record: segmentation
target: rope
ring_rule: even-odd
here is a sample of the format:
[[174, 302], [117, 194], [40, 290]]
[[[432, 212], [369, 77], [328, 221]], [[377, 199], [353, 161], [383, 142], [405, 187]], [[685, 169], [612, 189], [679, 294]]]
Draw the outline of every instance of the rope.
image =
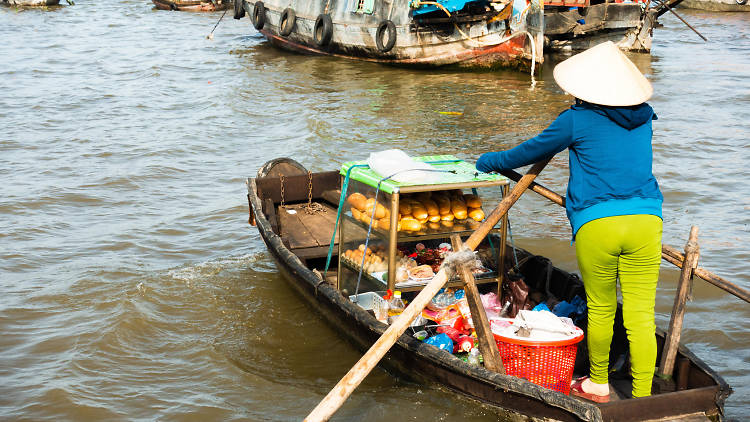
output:
[[213, 33], [218, 26], [221, 21], [227, 12], [228, 9], [225, 9], [222, 15], [215, 25], [210, 33], [206, 38], [212, 40], [213, 38]]
[[339, 222], [345, 199], [351, 172], [354, 168], [363, 167], [370, 167], [366, 164], [355, 164], [350, 167], [347, 171], [344, 181], [341, 188], [340, 200], [338, 206], [336, 221], [331, 239], [327, 256], [326, 263], [323, 273], [324, 278], [327, 273], [330, 264], [333, 250]]
[[440, 267], [445, 269], [448, 280], [459, 271], [456, 270], [461, 266], [468, 266], [472, 269], [476, 267], [477, 257], [473, 251], [467, 247], [465, 247], [461, 250], [447, 253]]

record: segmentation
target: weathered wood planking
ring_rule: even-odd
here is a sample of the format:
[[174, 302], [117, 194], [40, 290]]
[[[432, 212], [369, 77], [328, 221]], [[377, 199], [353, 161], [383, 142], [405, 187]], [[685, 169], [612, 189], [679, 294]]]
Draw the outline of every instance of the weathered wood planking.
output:
[[[324, 207], [325, 211], [319, 211], [309, 215], [305, 210], [307, 204], [298, 204], [293, 206], [288, 206], [283, 209], [279, 208], [279, 212], [281, 227], [281, 237], [287, 241], [292, 249], [297, 253], [299, 249], [328, 247], [333, 234], [333, 230], [336, 219], [336, 211], [331, 207], [324, 204], [319, 204]], [[287, 211], [295, 211], [291, 214]], [[300, 250], [299, 253], [306, 254]]]
[[299, 218], [299, 213], [291, 214], [287, 212], [292, 210], [291, 208], [285, 209], [279, 207], [279, 215], [281, 236], [289, 245], [290, 249], [308, 248], [320, 246], [312, 236]]

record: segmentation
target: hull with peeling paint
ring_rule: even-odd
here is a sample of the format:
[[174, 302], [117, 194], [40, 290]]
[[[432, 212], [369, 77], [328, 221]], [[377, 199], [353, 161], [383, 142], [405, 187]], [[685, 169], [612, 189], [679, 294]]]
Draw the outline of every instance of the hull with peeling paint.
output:
[[[357, 13], [352, 8], [358, 3], [350, 0], [322, 2], [269, 0], [263, 4], [264, 24], [258, 29], [274, 46], [299, 53], [325, 55], [397, 65], [427, 67], [451, 65], [476, 68], [491, 68], [508, 67], [526, 69], [543, 62], [543, 11], [539, 0], [530, 0], [524, 10], [514, 9], [510, 2], [500, 10], [485, 10], [474, 15], [457, 13], [450, 18], [441, 12], [426, 16], [412, 16], [409, 0], [375, 1], [371, 13]], [[317, 18], [328, 9], [333, 26], [330, 44], [322, 46], [315, 42], [314, 31]], [[395, 45], [386, 51], [377, 46], [378, 27], [386, 21], [391, 21], [395, 28]], [[292, 9], [296, 17], [292, 32], [285, 36], [281, 34], [280, 23], [283, 12], [288, 8]], [[238, 7], [241, 15], [253, 16], [257, 4], [244, 0]]]

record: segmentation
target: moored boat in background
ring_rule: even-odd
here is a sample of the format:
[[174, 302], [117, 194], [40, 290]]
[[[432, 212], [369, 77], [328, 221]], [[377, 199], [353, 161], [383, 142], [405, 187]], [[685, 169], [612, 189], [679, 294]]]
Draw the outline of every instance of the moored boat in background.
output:
[[5, 5], [21, 7], [36, 7], [55, 6], [60, 4], [60, 0], [1, 0], [0, 3]]
[[709, 11], [726, 12], [750, 12], [750, 2], [747, 0], [684, 0], [681, 4], [682, 7]]
[[162, 10], [187, 11], [209, 11], [226, 10], [233, 6], [232, 0], [152, 0], [156, 8]]
[[632, 1], [585, 0], [545, 0], [545, 36], [549, 50], [584, 50], [606, 41], [613, 41], [621, 50], [639, 52], [650, 52], [653, 29], [659, 9], [651, 6], [651, 2], [642, 0]]
[[543, 7], [539, 0], [449, 0], [445, 1], [399, 0], [388, 1], [374, 0], [359, 0], [316, 2], [297, 0], [286, 2], [278, 0], [256, 1], [238, 0], [235, 6], [235, 20], [248, 14], [254, 26], [275, 46], [300, 53], [326, 55], [371, 61], [387, 64], [430, 67], [448, 65], [485, 68], [512, 67], [529, 69], [543, 62]]

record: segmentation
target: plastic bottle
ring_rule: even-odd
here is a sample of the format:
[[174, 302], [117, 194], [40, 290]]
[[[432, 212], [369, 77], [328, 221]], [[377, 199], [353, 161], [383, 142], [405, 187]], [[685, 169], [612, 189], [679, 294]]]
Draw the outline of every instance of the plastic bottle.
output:
[[479, 366], [480, 362], [479, 357], [480, 357], [479, 348], [475, 347], [470, 350], [468, 357], [468, 363], [471, 365], [475, 366]]
[[388, 305], [388, 316], [396, 316], [402, 313], [405, 308], [405, 304], [401, 298], [401, 291], [393, 291], [393, 297], [389, 300]]

